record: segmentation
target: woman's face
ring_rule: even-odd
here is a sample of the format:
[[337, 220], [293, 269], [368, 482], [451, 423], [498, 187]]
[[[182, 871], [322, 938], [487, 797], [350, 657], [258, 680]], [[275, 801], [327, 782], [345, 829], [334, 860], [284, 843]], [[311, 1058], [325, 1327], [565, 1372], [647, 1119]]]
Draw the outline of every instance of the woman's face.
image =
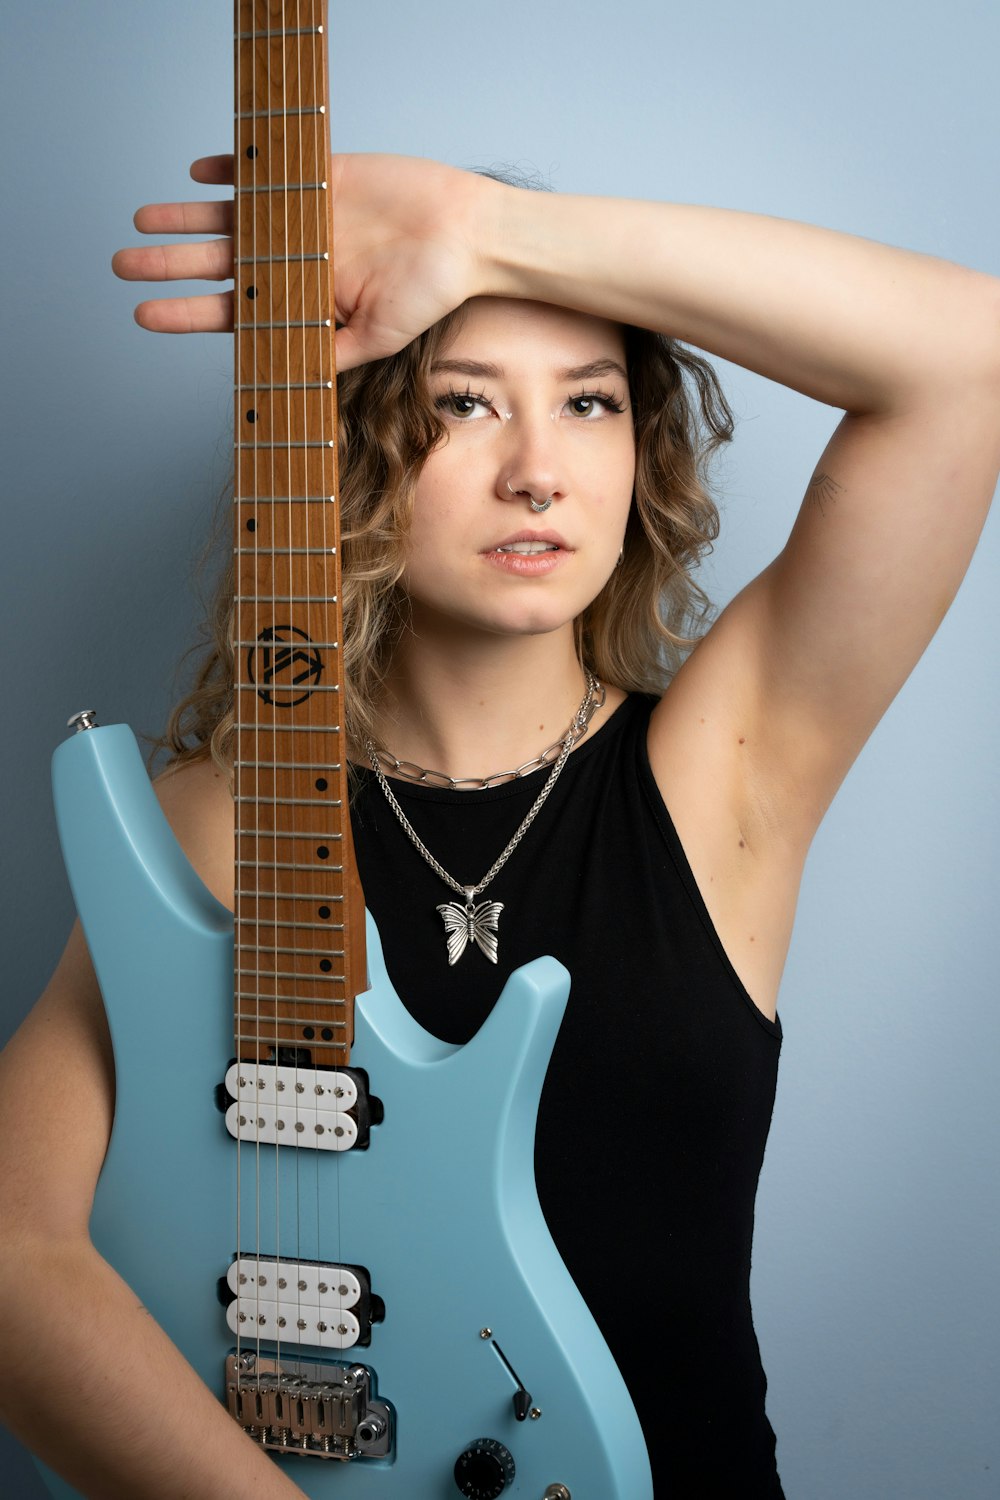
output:
[[[437, 352], [429, 374], [430, 398], [445, 425], [446, 437], [427, 457], [417, 483], [403, 584], [411, 601], [415, 628], [448, 619], [492, 634], [537, 634], [564, 628], [596, 597], [614, 569], [622, 545], [632, 494], [635, 466], [633, 422], [625, 365], [624, 334], [618, 325], [558, 307], [507, 299], [479, 298], [470, 302], [458, 327]], [[540, 514], [528, 502], [552, 497], [552, 504]]]

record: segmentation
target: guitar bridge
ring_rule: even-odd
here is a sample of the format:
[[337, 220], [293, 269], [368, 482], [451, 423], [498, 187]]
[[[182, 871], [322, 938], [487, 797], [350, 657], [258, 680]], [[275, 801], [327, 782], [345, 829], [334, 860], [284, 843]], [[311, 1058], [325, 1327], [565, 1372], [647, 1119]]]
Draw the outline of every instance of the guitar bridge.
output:
[[392, 1412], [388, 1403], [375, 1397], [373, 1372], [361, 1365], [267, 1358], [248, 1351], [228, 1355], [226, 1362], [226, 1391], [228, 1411], [250, 1437], [270, 1452], [343, 1460], [388, 1456], [392, 1443]]

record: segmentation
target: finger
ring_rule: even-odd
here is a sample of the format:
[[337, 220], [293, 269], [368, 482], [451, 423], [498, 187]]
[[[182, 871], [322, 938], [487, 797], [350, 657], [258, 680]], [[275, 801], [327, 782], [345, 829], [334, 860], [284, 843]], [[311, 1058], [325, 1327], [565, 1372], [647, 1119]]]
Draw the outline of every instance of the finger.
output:
[[184, 244], [150, 247], [130, 247], [118, 251], [112, 258], [112, 270], [121, 279], [131, 281], [158, 281], [188, 279], [202, 279], [225, 280], [233, 275], [233, 252], [231, 239], [225, 238], [190, 245]]
[[371, 357], [365, 351], [355, 331], [347, 325], [336, 330], [334, 337], [334, 360], [336, 370], [340, 373], [364, 363]]
[[363, 333], [359, 327], [348, 324], [336, 330], [334, 337], [334, 354], [336, 367], [339, 373], [377, 359], [383, 359], [396, 352], [408, 341], [404, 338]]
[[233, 205], [231, 200], [212, 202], [197, 202], [159, 203], [142, 206], [136, 213], [133, 220], [136, 229], [143, 233], [189, 233], [230, 234], [232, 230]]
[[233, 327], [233, 298], [231, 292], [192, 297], [140, 302], [134, 313], [135, 321], [146, 330], [163, 333], [231, 332]]
[[215, 185], [232, 185], [234, 178], [234, 157], [230, 154], [210, 156], [197, 159], [191, 164], [190, 175], [197, 182]]

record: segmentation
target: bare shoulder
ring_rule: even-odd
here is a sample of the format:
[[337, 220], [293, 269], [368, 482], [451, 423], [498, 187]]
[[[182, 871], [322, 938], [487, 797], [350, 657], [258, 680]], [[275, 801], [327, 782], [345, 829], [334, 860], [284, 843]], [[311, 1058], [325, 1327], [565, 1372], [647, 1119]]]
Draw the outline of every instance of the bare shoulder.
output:
[[234, 834], [233, 802], [227, 775], [208, 757], [168, 768], [155, 782], [155, 790], [164, 812], [188, 860], [216, 898], [231, 908], [233, 904], [233, 856]]

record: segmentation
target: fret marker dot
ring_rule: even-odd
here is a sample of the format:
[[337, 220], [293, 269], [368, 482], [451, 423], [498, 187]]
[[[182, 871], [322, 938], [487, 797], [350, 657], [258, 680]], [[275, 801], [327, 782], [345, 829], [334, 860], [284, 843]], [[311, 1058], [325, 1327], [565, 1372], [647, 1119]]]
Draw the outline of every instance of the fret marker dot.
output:
[[257, 289], [254, 285], [247, 288], [247, 296], [250, 300], [254, 300], [257, 295]]
[[326, 846], [319, 846], [317, 849], [317, 856], [321, 859], [325, 859], [329, 857], [329, 848]]
[[249, 160], [255, 159], [259, 154], [257, 146], [251, 144], [247, 149], [246, 154]]
[[318, 907], [318, 916], [324, 920], [329, 918], [331, 914], [331, 909], [326, 905]]
[[333, 1032], [331, 1028], [327, 1027], [322, 1029], [321, 1035], [324, 1040], [329, 1041], [333, 1039]]
[[256, 529], [256, 523], [255, 519], [249, 519], [246, 524], [247, 531], [253, 533]]
[[303, 1027], [303, 1036], [305, 1039], [312, 1040], [315, 1035], [315, 1030], [311, 1026]]
[[251, 409], [246, 412], [246, 420], [251, 424], [256, 422], [257, 416], [257, 410]]
[[330, 972], [332, 969], [332, 962], [328, 959], [322, 959], [319, 965], [321, 971], [326, 972]]
[[326, 791], [328, 788], [328, 782], [325, 778], [321, 777], [316, 779], [315, 784], [315, 788], [320, 791]]

